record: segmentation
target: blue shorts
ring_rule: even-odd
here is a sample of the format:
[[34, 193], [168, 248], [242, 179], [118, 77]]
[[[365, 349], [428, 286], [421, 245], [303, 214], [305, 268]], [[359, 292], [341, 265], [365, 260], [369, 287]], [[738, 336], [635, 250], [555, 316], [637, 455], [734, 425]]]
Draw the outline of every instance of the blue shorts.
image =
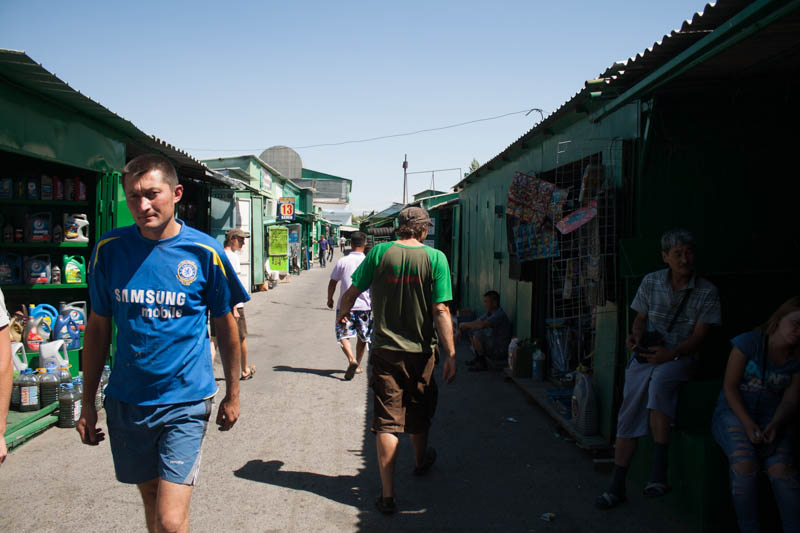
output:
[[371, 311], [351, 311], [346, 325], [336, 322], [335, 327], [337, 341], [341, 342], [345, 339], [353, 338], [357, 336], [363, 343], [370, 343], [372, 338], [373, 330], [373, 316]]
[[194, 485], [199, 471], [202, 445], [213, 406], [213, 398], [195, 402], [158, 406], [142, 406], [125, 403], [107, 396], [105, 404], [109, 437], [117, 479], [122, 483], [139, 484], [158, 478], [177, 484]]

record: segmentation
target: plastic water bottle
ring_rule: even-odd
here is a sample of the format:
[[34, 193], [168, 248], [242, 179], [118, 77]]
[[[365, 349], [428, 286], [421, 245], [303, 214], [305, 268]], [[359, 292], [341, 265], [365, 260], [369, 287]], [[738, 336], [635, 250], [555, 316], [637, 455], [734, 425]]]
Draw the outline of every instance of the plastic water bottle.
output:
[[73, 383], [65, 383], [60, 386], [59, 410], [58, 421], [58, 427], [63, 428], [74, 428], [80, 416], [81, 408], [81, 400], [75, 391]]
[[534, 345], [535, 349], [532, 356], [533, 370], [533, 376], [536, 380], [543, 381], [545, 380], [545, 362], [546, 358], [544, 354], [540, 348], [538, 341], [534, 341]]
[[20, 404], [20, 381], [21, 373], [14, 375], [12, 384], [11, 405], [11, 409], [15, 410], [19, 410]]
[[[60, 381], [56, 373], [56, 368], [50, 368], [44, 372], [40, 372], [39, 381], [41, 397], [41, 404], [43, 408], [48, 406], [53, 403], [58, 401]], [[41, 371], [45, 369], [38, 369]]]
[[58, 373], [59, 379], [61, 384], [74, 382], [69, 368], [72, 366], [70, 365], [62, 365], [59, 369]]
[[40, 406], [39, 383], [37, 378], [32, 369], [24, 369], [19, 378], [20, 390], [20, 402], [19, 411], [23, 412], [39, 410]]
[[78, 395], [79, 398], [82, 399], [83, 393], [83, 378], [81, 377], [77, 377], [72, 380], [72, 382], [75, 390]]
[[[109, 365], [105, 365], [101, 377], [102, 399], [103, 403], [105, 399], [105, 391], [110, 379], [111, 369]], [[102, 402], [101, 405], [102, 408]]]

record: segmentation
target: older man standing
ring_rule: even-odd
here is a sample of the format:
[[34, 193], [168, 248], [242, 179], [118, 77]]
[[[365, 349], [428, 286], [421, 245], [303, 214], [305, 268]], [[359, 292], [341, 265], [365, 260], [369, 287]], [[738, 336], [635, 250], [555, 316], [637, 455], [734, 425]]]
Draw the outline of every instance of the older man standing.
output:
[[687, 230], [667, 231], [661, 238], [662, 258], [669, 268], [651, 273], [645, 276], [630, 307], [637, 312], [631, 334], [627, 337], [626, 345], [634, 353], [626, 369], [623, 399], [618, 418], [615, 458], [612, 486], [595, 501], [596, 508], [610, 509], [626, 500], [626, 475], [639, 438], [647, 434], [649, 424], [655, 442], [651, 478], [644, 491], [647, 497], [661, 497], [671, 489], [667, 483], [667, 456], [670, 428], [675, 416], [678, 388], [680, 384], [689, 380], [695, 369], [698, 350], [713, 326], [721, 323], [719, 295], [715, 286], [694, 273], [695, 249], [693, 236]]
[[436, 460], [436, 451], [428, 445], [428, 434], [437, 401], [437, 387], [433, 376], [435, 363], [434, 348], [434, 329], [438, 334], [438, 348], [444, 358], [442, 377], [446, 384], [452, 382], [456, 374], [456, 366], [451, 317], [447, 304], [452, 298], [449, 267], [444, 253], [422, 244], [432, 224], [427, 212], [420, 207], [408, 207], [398, 214], [397, 241], [378, 244], [371, 250], [352, 277], [353, 284], [344, 294], [337, 320], [344, 325], [357, 297], [368, 288], [371, 292], [375, 326], [371, 363], [373, 372], [374, 412], [372, 430], [376, 435], [379, 468], [383, 490], [376, 503], [381, 513], [390, 514], [395, 512], [394, 473], [397, 461], [398, 433], [410, 433], [415, 457], [415, 475], [424, 475]]
[[[252, 378], [256, 370], [255, 365], [248, 365], [248, 349], [246, 340], [247, 334], [247, 326], [244, 303], [239, 301], [233, 308], [233, 315], [237, 325], [238, 337], [240, 342], [241, 356], [241, 380], [247, 380]], [[242, 282], [242, 271], [240, 255], [245, 243], [245, 239], [250, 237], [250, 233], [238, 228], [231, 228], [226, 233], [224, 245], [224, 250], [240, 282]], [[248, 290], [247, 286], [244, 290]]]

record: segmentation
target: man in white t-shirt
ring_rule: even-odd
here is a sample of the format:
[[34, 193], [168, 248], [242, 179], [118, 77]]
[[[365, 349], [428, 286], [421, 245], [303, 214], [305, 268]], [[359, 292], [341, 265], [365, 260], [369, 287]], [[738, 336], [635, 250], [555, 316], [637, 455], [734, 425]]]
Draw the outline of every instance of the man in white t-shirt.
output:
[[[337, 340], [348, 360], [348, 367], [343, 379], [351, 380], [355, 374], [362, 372], [360, 365], [367, 346], [371, 341], [373, 326], [373, 320], [370, 295], [368, 290], [360, 294], [352, 308], [345, 325], [336, 321], [335, 327]], [[338, 260], [332, 272], [328, 288], [328, 307], [333, 309], [333, 297], [336, 289], [337, 281], [342, 283], [336, 308], [337, 314], [341, 306], [342, 295], [353, 285], [351, 277], [365, 258], [364, 252], [367, 238], [363, 232], [354, 232], [351, 237], [351, 253]], [[355, 357], [353, 354], [350, 339], [358, 336]]]
[[[242, 284], [249, 293], [249, 288], [245, 284], [246, 280], [242, 277], [242, 270], [240, 258], [240, 254], [246, 239], [251, 235], [239, 228], [232, 228], [226, 232], [226, 236], [224, 244], [224, 250], [233, 268]], [[233, 315], [238, 327], [239, 338], [241, 347], [241, 380], [251, 379], [255, 371], [255, 365], [248, 365], [248, 352], [246, 340], [247, 332], [247, 326], [244, 308], [244, 303], [238, 303], [233, 310]]]
[[13, 375], [13, 367], [10, 346], [9, 317], [2, 292], [0, 290], [0, 465], [4, 462], [7, 456], [7, 449], [5, 441], [2, 437], [6, 429], [6, 422], [12, 389]]

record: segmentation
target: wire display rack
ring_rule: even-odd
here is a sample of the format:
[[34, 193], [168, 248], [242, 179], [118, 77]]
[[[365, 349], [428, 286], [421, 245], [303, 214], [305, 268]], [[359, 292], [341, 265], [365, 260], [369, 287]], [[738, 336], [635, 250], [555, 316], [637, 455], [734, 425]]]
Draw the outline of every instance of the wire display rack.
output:
[[[577, 147], [569, 141], [559, 144], [555, 169], [541, 177], [555, 184], [567, 200], [554, 207], [552, 237], [558, 240], [559, 254], [549, 259], [548, 278], [548, 310], [547, 331], [552, 360], [551, 371], [554, 376], [559, 377], [581, 365], [591, 368], [596, 336], [597, 309], [616, 297], [617, 215], [615, 177], [622, 162], [622, 144], [612, 140], [607, 150], [597, 150], [597, 143], [588, 143], [592, 153], [575, 155]], [[572, 161], [559, 166], [559, 160], [568, 158]]]

